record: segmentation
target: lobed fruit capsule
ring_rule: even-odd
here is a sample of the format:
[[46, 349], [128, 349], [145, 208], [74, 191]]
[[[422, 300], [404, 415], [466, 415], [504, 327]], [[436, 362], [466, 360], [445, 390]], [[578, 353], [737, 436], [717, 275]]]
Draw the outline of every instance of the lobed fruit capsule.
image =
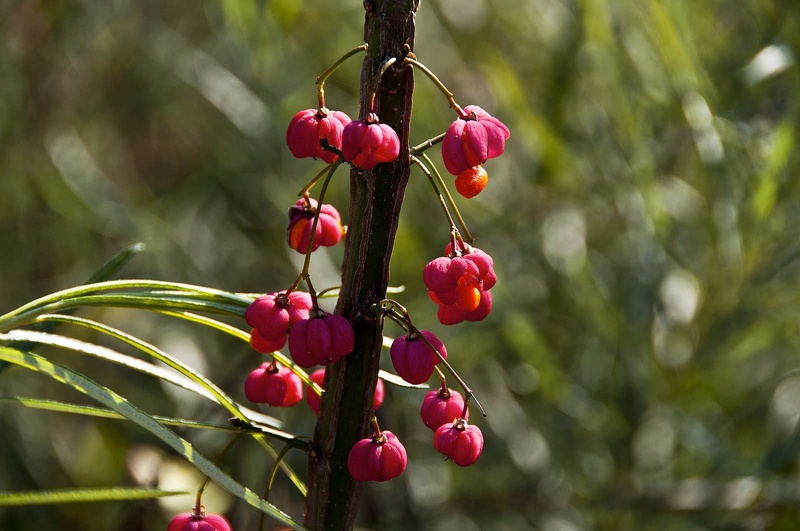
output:
[[249, 401], [256, 403], [266, 403], [275, 407], [291, 407], [298, 403], [303, 397], [303, 385], [299, 377], [287, 367], [277, 365], [266, 361], [249, 374], [245, 382], [245, 395]]
[[470, 168], [481, 165], [490, 158], [498, 157], [503, 153], [506, 139], [510, 138], [510, 131], [505, 125], [478, 106], [468, 106], [464, 108], [466, 116], [459, 118], [448, 127], [442, 143], [442, 156], [446, 169], [453, 175], [458, 175]]
[[321, 246], [332, 246], [338, 244], [345, 232], [342, 224], [341, 217], [337, 209], [329, 204], [323, 204], [319, 208], [317, 201], [309, 198], [300, 198], [288, 211], [290, 220], [287, 230], [287, 242], [290, 247], [303, 255], [307, 252], [311, 238], [311, 234], [317, 210], [319, 210], [319, 216], [314, 233], [312, 252]]
[[[431, 391], [426, 394], [422, 403], [420, 414], [424, 424], [430, 429], [435, 432], [441, 426], [448, 423], [452, 423], [460, 417], [464, 411], [464, 401], [462, 395], [457, 391], [452, 390], [445, 387], [435, 391]], [[464, 418], [468, 420], [468, 410]]]
[[[390, 348], [390, 354], [394, 368], [398, 375], [409, 383], [418, 384], [426, 382], [432, 375], [435, 369], [435, 365], [441, 362], [440, 358], [420, 336], [415, 334], [410, 334], [395, 339]], [[447, 351], [443, 343], [430, 331], [423, 330], [419, 333], [425, 337], [443, 358], [447, 358]]]
[[255, 350], [265, 353], [272, 352], [281, 348], [285, 345], [287, 333], [291, 326], [300, 320], [308, 318], [312, 302], [310, 295], [304, 292], [294, 291], [287, 295], [284, 291], [270, 293], [255, 299], [248, 307], [245, 312], [245, 320], [255, 331], [251, 332], [250, 344]]
[[308, 368], [318, 365], [327, 365], [340, 359], [351, 352], [354, 347], [354, 334], [352, 326], [348, 320], [341, 316], [320, 311], [319, 315], [297, 322], [290, 331], [288, 341], [290, 354], [296, 364], [304, 368]]
[[468, 466], [477, 461], [483, 449], [484, 441], [481, 430], [476, 426], [467, 424], [466, 419], [458, 419], [451, 423], [440, 426], [434, 434], [434, 447], [441, 453], [445, 455], [459, 466]]
[[309, 157], [320, 158], [327, 163], [333, 162], [338, 156], [333, 152], [323, 149], [319, 141], [324, 138], [330, 146], [341, 149], [342, 141], [342, 134], [345, 127], [351, 120], [348, 115], [340, 111], [332, 111], [326, 108], [308, 109], [300, 111], [294, 115], [287, 129], [286, 140], [289, 149], [296, 158], [304, 158]]
[[342, 139], [342, 155], [344, 160], [361, 169], [368, 170], [374, 168], [378, 163], [393, 162], [399, 155], [400, 142], [397, 133], [388, 125], [378, 123], [377, 115], [371, 114], [366, 120], [362, 120], [350, 122], [344, 129]]
[[203, 513], [198, 514], [193, 512], [191, 513], [183, 513], [176, 516], [169, 522], [167, 531], [232, 531], [231, 524], [223, 516], [215, 514], [210, 514], [206, 515]]
[[399, 476], [405, 470], [407, 463], [407, 457], [406, 450], [394, 434], [389, 431], [383, 431], [380, 435], [360, 440], [352, 447], [348, 455], [348, 469], [353, 479], [357, 481], [387, 481]]

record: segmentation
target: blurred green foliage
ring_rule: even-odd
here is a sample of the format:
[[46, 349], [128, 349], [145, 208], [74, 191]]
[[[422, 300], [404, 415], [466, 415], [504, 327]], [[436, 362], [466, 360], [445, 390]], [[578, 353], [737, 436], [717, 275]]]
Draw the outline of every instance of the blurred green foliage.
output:
[[[380, 421], [405, 440], [410, 468], [399, 481], [367, 486], [361, 523], [364, 529], [498, 530], [797, 529], [800, 525], [798, 464], [800, 403], [798, 283], [800, 276], [800, 156], [794, 150], [800, 125], [800, 4], [794, 0], [424, 0], [418, 15], [417, 55], [448, 85], [462, 105], [478, 104], [505, 122], [513, 132], [504, 157], [488, 162], [489, 186], [478, 198], [460, 202], [478, 246], [493, 255], [499, 277], [492, 315], [481, 323], [442, 328], [419, 280], [422, 265], [442, 252], [448, 229], [423, 174], [413, 171], [393, 263], [392, 284], [408, 286], [399, 298], [420, 327], [435, 330], [449, 347], [450, 359], [476, 391], [490, 416], [477, 420], [487, 439], [483, 457], [468, 470], [443, 462], [417, 416], [422, 392], [391, 388]], [[297, 110], [315, 105], [314, 78], [342, 53], [361, 42], [362, 3], [277, 0], [55, 2], [0, 0], [0, 300], [4, 312], [46, 293], [81, 283], [115, 251], [140, 240], [149, 247], [122, 275], [173, 280], [239, 291], [262, 292], [283, 288], [295, 278], [301, 258], [285, 246], [286, 208], [320, 165], [292, 159], [283, 142], [286, 123]], [[0, 405], [0, 491], [138, 485], [193, 490], [200, 481], [163, 470], [180, 468], [151, 437], [122, 422], [35, 411]], [[216, 333], [136, 311], [92, 310], [82, 312], [145, 338], [195, 366], [240, 400], [245, 375], [261, 360], [249, 350]], [[172, 510], [147, 502], [0, 509], [0, 529], [164, 529]], [[41, 349], [124, 395], [150, 413], [219, 422], [219, 413], [141, 376], [67, 354]], [[454, 116], [428, 80], [418, 77], [411, 139], [417, 143], [442, 132]], [[0, 375], [0, 393], [80, 402], [82, 398], [35, 374], [11, 368]], [[357, 115], [359, 60], [347, 62], [325, 85], [329, 106]], [[234, 476], [260, 493], [270, 463], [255, 445], [246, 445], [226, 464]], [[315, 253], [311, 272], [318, 288], [336, 284], [342, 248]], [[208, 510], [226, 510], [237, 529], [254, 529], [258, 516], [251, 508], [219, 498]], [[281, 476], [269, 500], [300, 519], [304, 502]], [[311, 434], [314, 420], [307, 408], [275, 413], [293, 432]], [[195, 444], [212, 457], [227, 441], [218, 435], [189, 434]], [[347, 178], [341, 173], [328, 195], [341, 212], [347, 211]], [[291, 464], [303, 471], [303, 455], [290, 455]]]

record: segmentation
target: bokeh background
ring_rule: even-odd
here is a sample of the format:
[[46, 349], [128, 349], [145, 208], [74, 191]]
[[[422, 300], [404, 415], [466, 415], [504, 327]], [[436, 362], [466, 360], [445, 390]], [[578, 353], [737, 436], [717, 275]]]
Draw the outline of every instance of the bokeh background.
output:
[[[360, 528], [403, 530], [788, 530], [800, 528], [800, 354], [800, 157], [795, 149], [800, 121], [800, 4], [795, 0], [423, 0], [418, 16], [417, 55], [448, 85], [462, 105], [478, 104], [505, 122], [513, 132], [504, 156], [488, 162], [489, 186], [474, 200], [457, 199], [479, 246], [493, 256], [500, 281], [494, 289], [494, 311], [484, 322], [442, 327], [421, 285], [421, 267], [441, 252], [449, 230], [423, 173], [412, 173], [393, 262], [392, 284], [407, 286], [398, 297], [419, 326], [435, 331], [489, 413], [477, 420], [487, 440], [479, 463], [465, 470], [441, 459], [417, 414], [423, 391], [391, 388], [379, 416], [407, 445], [410, 467], [399, 480], [366, 487]], [[4, 312], [41, 295], [81, 283], [111, 255], [135, 241], [148, 246], [120, 276], [171, 280], [248, 292], [274, 291], [294, 280], [302, 258], [285, 246], [286, 209], [321, 164], [292, 158], [284, 143], [285, 126], [297, 110], [315, 105], [314, 78], [337, 58], [361, 42], [363, 14], [359, 1], [232, 0], [168, 2], [153, 0], [0, 0], [0, 311]], [[201, 481], [151, 436], [124, 422], [33, 411], [5, 403], [0, 405], [0, 491], [145, 484], [194, 490]], [[93, 309], [82, 314], [128, 330], [187, 361], [242, 401], [244, 376], [262, 359], [226, 336], [138, 311]], [[0, 530], [163, 530], [171, 515], [190, 506], [175, 500], [0, 509]], [[44, 353], [84, 372], [152, 413], [224, 422], [223, 413], [145, 377], [93, 360], [42, 349]], [[454, 118], [443, 97], [422, 76], [417, 80], [412, 137], [416, 143], [441, 133]], [[0, 374], [0, 396], [36, 396], [85, 404], [85, 398], [42, 376], [12, 368]], [[242, 443], [224, 464], [236, 478], [261, 493], [271, 463], [256, 444]], [[357, 115], [358, 59], [346, 63], [325, 85], [329, 106]], [[227, 514], [237, 529], [257, 529], [256, 511], [223, 495], [209, 495], [207, 507]], [[312, 273], [318, 288], [337, 284], [341, 247], [315, 252]], [[296, 433], [311, 434], [314, 418], [303, 404], [289, 411], [269, 411]], [[300, 519], [304, 503], [282, 476], [269, 499]], [[181, 432], [212, 458], [227, 441], [225, 435]], [[329, 199], [346, 213], [348, 180], [343, 172], [332, 183]], [[118, 347], [66, 325], [60, 332]], [[303, 473], [303, 455], [288, 458]]]

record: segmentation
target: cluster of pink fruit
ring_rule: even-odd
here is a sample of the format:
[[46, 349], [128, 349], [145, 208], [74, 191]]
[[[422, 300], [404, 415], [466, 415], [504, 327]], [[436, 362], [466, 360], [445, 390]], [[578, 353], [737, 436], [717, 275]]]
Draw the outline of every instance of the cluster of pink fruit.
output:
[[[250, 345], [258, 352], [271, 355], [287, 345], [293, 363], [305, 369], [329, 365], [350, 354], [354, 347], [354, 330], [346, 318], [320, 310], [307, 271], [309, 255], [319, 247], [336, 245], [346, 234], [339, 212], [331, 205], [313, 200], [306, 193], [289, 209], [288, 246], [307, 256], [303, 273], [289, 289], [260, 296], [246, 309], [245, 320], [251, 328]], [[375, 112], [368, 112], [365, 119], [353, 121], [345, 113], [325, 108], [321, 81], [328, 73], [318, 78], [319, 107], [298, 112], [291, 120], [285, 137], [290, 150], [296, 158], [320, 158], [331, 166], [331, 173], [342, 160], [361, 170], [370, 170], [380, 163], [392, 163], [399, 157], [401, 145], [397, 132], [381, 121]], [[445, 325], [484, 319], [492, 309], [491, 289], [497, 280], [490, 255], [462, 240], [450, 217], [451, 240], [442, 256], [426, 264], [422, 278], [431, 299], [438, 304], [438, 320]], [[455, 176], [456, 190], [468, 199], [483, 191], [489, 178], [482, 165], [489, 159], [500, 156], [510, 135], [507, 127], [478, 106], [459, 107], [445, 90], [458, 117], [438, 140], [431, 140], [429, 146], [442, 140], [442, 158], [447, 171]], [[470, 391], [459, 377], [466, 395], [448, 388], [442, 371], [438, 371], [442, 387], [425, 395], [420, 412], [423, 423], [434, 432], [433, 446], [459, 466], [473, 465], [482, 452], [484, 441], [479, 427], [468, 424]], [[355, 443], [348, 455], [348, 470], [355, 481], [386, 481], [401, 475], [407, 465], [407, 452], [393, 432], [380, 429], [373, 414], [373, 434]], [[431, 331], [415, 329], [406, 315], [398, 321], [409, 332], [393, 341], [389, 352], [396, 374], [411, 384], [427, 383], [441, 362], [450, 370], [445, 346]], [[303, 399], [305, 385], [294, 369], [280, 365], [274, 358], [251, 371], [243, 387], [248, 401], [279, 407], [292, 407]], [[224, 518], [197, 510], [174, 518], [168, 531], [231, 530]], [[384, 400], [384, 383], [378, 380], [372, 406], [373, 412]], [[318, 415], [321, 401], [317, 393], [309, 388], [306, 401]], [[322, 388], [325, 368], [309, 374], [309, 379]], [[406, 58], [404, 64], [419, 67], [433, 77], [416, 59]], [[309, 286], [309, 293], [295, 289], [303, 277]]]
[[431, 299], [439, 305], [437, 316], [441, 323], [447, 325], [457, 324], [463, 321], [478, 321], [484, 319], [492, 309], [492, 298], [489, 290], [495, 285], [497, 278], [493, 268], [493, 260], [488, 254], [479, 249], [456, 240], [454, 245], [450, 242], [445, 249], [445, 256], [434, 259], [426, 265], [423, 271], [423, 280]]
[[[288, 350], [295, 365], [305, 368], [333, 363], [353, 350], [353, 330], [345, 318], [319, 310], [313, 295], [291, 289], [286, 292], [269, 293], [255, 300], [244, 315], [251, 328], [251, 344], [257, 351], [268, 354], [283, 347], [288, 342]], [[301, 110], [291, 119], [285, 140], [296, 158], [318, 158], [330, 164], [340, 159], [361, 170], [370, 170], [380, 163], [391, 163], [399, 157], [400, 143], [397, 133], [372, 111], [362, 120], [353, 121], [343, 112], [326, 108], [321, 100], [319, 108]], [[443, 256], [432, 261], [424, 268], [423, 279], [431, 299], [439, 305], [438, 317], [442, 325], [481, 320], [489, 314], [492, 306], [491, 289], [497, 281], [491, 256], [453, 236]], [[457, 118], [448, 128], [442, 139], [442, 156], [446, 169], [456, 177], [456, 189], [467, 198], [483, 190], [487, 178], [482, 163], [501, 154], [510, 135], [506, 126], [478, 106], [456, 107]], [[423, 421], [434, 433], [434, 447], [462, 467], [474, 463], [484, 446], [479, 428], [467, 424], [468, 411], [461, 393], [448, 389], [443, 379], [441, 389], [428, 393], [423, 402], [421, 414]], [[309, 253], [321, 246], [336, 245], [345, 233], [339, 213], [332, 205], [318, 203], [306, 195], [289, 210], [290, 223], [287, 234], [290, 247], [301, 253]], [[354, 479], [384, 481], [397, 476], [405, 469], [407, 455], [402, 445], [391, 431], [381, 431], [376, 422], [373, 436], [360, 441], [352, 448], [348, 465]], [[420, 384], [429, 380], [447, 352], [442, 342], [431, 332], [413, 330], [393, 341], [389, 354], [397, 374], [409, 383]], [[245, 384], [245, 394], [250, 401], [285, 407], [295, 405], [303, 398], [303, 384], [297, 374], [273, 361], [260, 366], [249, 375]], [[308, 404], [318, 413], [320, 401], [315, 392], [308, 392]], [[373, 407], [377, 408], [383, 400], [383, 382], [379, 380]], [[324, 369], [312, 373], [311, 380], [322, 385]]]

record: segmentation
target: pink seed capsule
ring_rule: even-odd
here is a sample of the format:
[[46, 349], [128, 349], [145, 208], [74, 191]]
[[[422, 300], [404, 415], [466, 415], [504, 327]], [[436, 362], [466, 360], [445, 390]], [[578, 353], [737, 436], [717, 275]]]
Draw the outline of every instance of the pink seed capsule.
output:
[[321, 316], [300, 321], [293, 326], [289, 335], [289, 351], [295, 363], [304, 368], [308, 368], [318, 365], [327, 365], [340, 359], [351, 352], [354, 347], [354, 333], [351, 325], [348, 320], [341, 316], [324, 312], [321, 312]]
[[309, 157], [320, 158], [327, 163], [333, 162], [337, 157], [335, 153], [322, 148], [320, 140], [324, 138], [330, 146], [341, 149], [343, 129], [351, 120], [346, 114], [340, 111], [332, 111], [325, 108], [320, 109], [306, 109], [298, 112], [292, 119], [287, 129], [286, 140], [289, 149], [296, 158], [304, 158]]
[[232, 531], [231, 524], [223, 516], [215, 514], [197, 514], [193, 513], [183, 513], [178, 515], [172, 519], [168, 526], [168, 531]]
[[302, 254], [306, 254], [311, 238], [311, 233], [317, 209], [319, 209], [319, 217], [314, 233], [312, 252], [321, 246], [332, 246], [337, 244], [341, 239], [344, 233], [341, 217], [337, 209], [329, 204], [324, 204], [319, 208], [317, 200], [301, 198], [288, 211], [290, 220], [287, 230], [287, 240], [290, 247]]
[[467, 424], [464, 419], [459, 419], [454, 422], [440, 426], [434, 434], [434, 447], [441, 453], [445, 455], [458, 465], [463, 467], [473, 464], [479, 457], [483, 449], [484, 441], [481, 430], [476, 426]]
[[[435, 432], [439, 427], [445, 424], [452, 423], [459, 418], [464, 410], [464, 401], [460, 392], [445, 388], [437, 391], [431, 391], [426, 394], [421, 407], [420, 414], [424, 424], [430, 429]], [[464, 419], [468, 420], [468, 410]]]
[[245, 319], [248, 325], [258, 330], [261, 339], [273, 343], [282, 341], [279, 347], [261, 351], [264, 352], [271, 352], [282, 347], [285, 342], [286, 335], [290, 327], [299, 320], [308, 318], [312, 302], [309, 294], [301, 291], [294, 291], [287, 295], [283, 290], [282, 292], [269, 293], [254, 300], [245, 311]]
[[360, 440], [351, 449], [348, 456], [348, 470], [355, 481], [387, 481], [399, 476], [405, 470], [407, 463], [407, 455], [404, 447], [392, 432], [384, 430], [381, 435]]
[[459, 118], [448, 127], [442, 143], [442, 155], [445, 166], [449, 173], [456, 176], [473, 167], [481, 165], [489, 159], [497, 157], [503, 153], [506, 141], [510, 136], [510, 131], [505, 125], [478, 106], [468, 106], [464, 108], [466, 116]]
[[399, 138], [396, 132], [388, 125], [378, 123], [377, 115], [371, 114], [366, 120], [362, 120], [350, 122], [344, 129], [342, 139], [342, 158], [360, 169], [369, 170], [373, 168], [379, 163], [392, 162], [398, 158], [400, 145]]
[[303, 387], [301, 379], [287, 367], [274, 365], [266, 361], [249, 374], [245, 382], [245, 394], [248, 400], [255, 403], [266, 403], [275, 407], [291, 407], [298, 403], [303, 397]]
[[[394, 368], [399, 376], [408, 382], [414, 384], [424, 383], [432, 376], [435, 365], [442, 361], [420, 336], [406, 335], [395, 339], [390, 348], [390, 354]], [[447, 352], [443, 343], [431, 332], [424, 330], [420, 332], [443, 357], [447, 358]]]
[[466, 311], [460, 308], [455, 304], [439, 304], [437, 316], [441, 324], [446, 325], [452, 325], [467, 321], [473, 322], [483, 320], [491, 312], [492, 306], [492, 298], [491, 291], [487, 290], [481, 292], [479, 305], [474, 311]]

